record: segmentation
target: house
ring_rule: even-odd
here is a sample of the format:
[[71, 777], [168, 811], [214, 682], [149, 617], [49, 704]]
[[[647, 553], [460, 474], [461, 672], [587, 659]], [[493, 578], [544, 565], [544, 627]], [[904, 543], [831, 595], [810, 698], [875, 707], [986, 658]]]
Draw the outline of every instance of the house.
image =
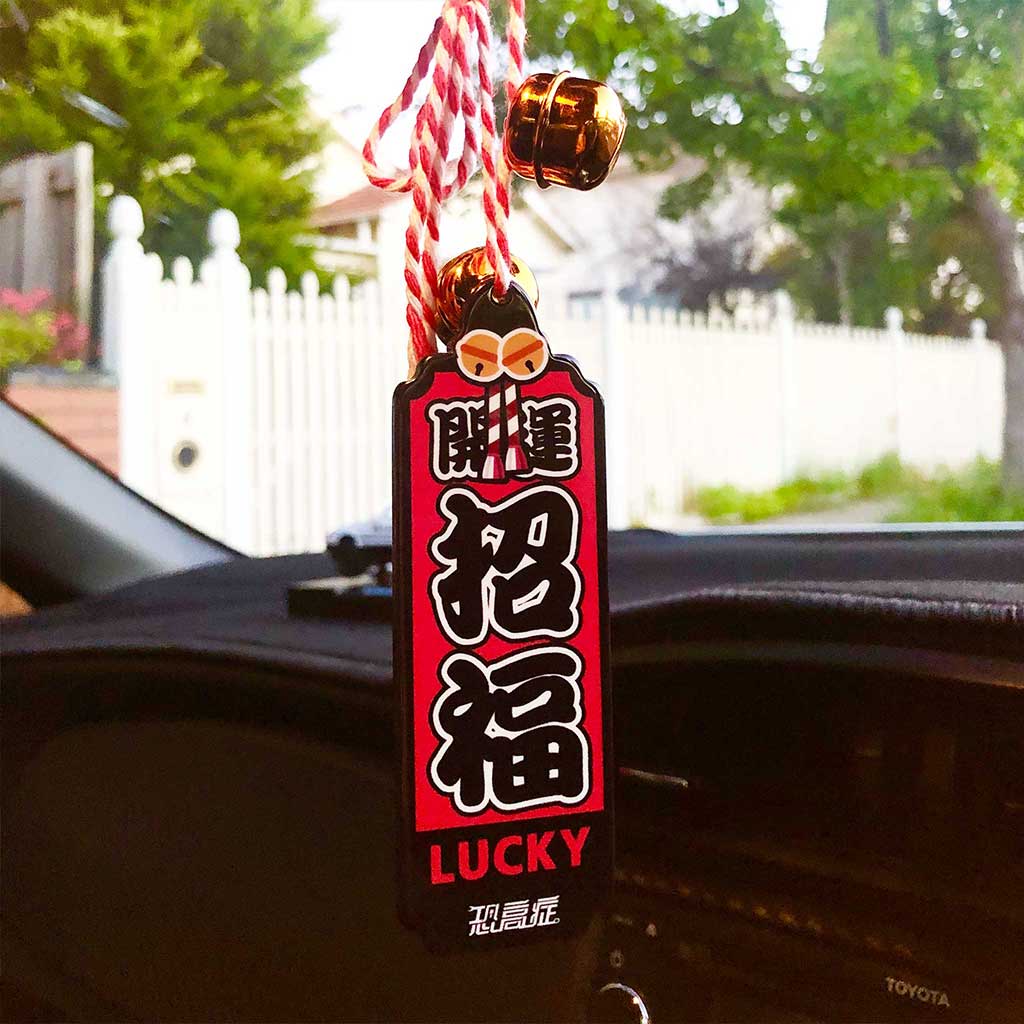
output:
[[[589, 297], [611, 287], [641, 301], [655, 291], [659, 253], [687, 248], [697, 232], [740, 229], [754, 233], [764, 253], [777, 245], [768, 195], [741, 177], [723, 184], [722, 196], [698, 217], [669, 222], [657, 214], [661, 196], [671, 184], [700, 172], [702, 162], [683, 155], [661, 170], [647, 172], [624, 155], [601, 187], [584, 193], [556, 187], [541, 191], [531, 182], [514, 180], [510, 239], [512, 251], [526, 261], [537, 278], [541, 296]], [[317, 186], [320, 202], [311, 218], [318, 263], [326, 269], [358, 278], [376, 278], [384, 291], [403, 288], [404, 238], [411, 202], [409, 195], [388, 193], [369, 185], [363, 172], [353, 113], [334, 119], [337, 138], [324, 152], [323, 167]], [[481, 202], [481, 178], [477, 174], [462, 193], [445, 204], [441, 236], [441, 262], [484, 241], [485, 228]]]
[[599, 188], [583, 192], [554, 187], [540, 194], [550, 214], [574, 226], [584, 242], [575, 259], [563, 272], [562, 287], [567, 294], [581, 298], [597, 294], [610, 286], [629, 302], [666, 301], [653, 298], [668, 256], [688, 254], [699, 237], [747, 234], [753, 239], [755, 251], [763, 257], [779, 244], [778, 227], [773, 222], [769, 194], [741, 175], [733, 176], [718, 183], [715, 197], [696, 212], [674, 221], [659, 214], [662, 197], [670, 186], [698, 175], [704, 166], [700, 159], [681, 154], [666, 166], [653, 171], [639, 166], [625, 153]]
[[[412, 202], [410, 194], [388, 193], [369, 184], [363, 173], [359, 147], [343, 135], [324, 152], [324, 168], [317, 190], [322, 200], [314, 211], [310, 222], [316, 234], [307, 239], [315, 245], [317, 263], [327, 270], [357, 278], [376, 277], [384, 291], [403, 288], [405, 237]], [[535, 189], [516, 189], [509, 241], [513, 252], [525, 260], [537, 278], [541, 293], [560, 291], [567, 266], [586, 250], [585, 237], [555, 211]], [[486, 235], [481, 196], [482, 182], [477, 174], [462, 193], [445, 203], [440, 248], [441, 262], [483, 243]]]

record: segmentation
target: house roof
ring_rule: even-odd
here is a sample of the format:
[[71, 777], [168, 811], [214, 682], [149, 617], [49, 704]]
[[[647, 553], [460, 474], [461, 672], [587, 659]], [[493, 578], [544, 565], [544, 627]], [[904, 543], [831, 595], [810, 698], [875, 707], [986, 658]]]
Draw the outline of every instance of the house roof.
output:
[[[387, 207], [404, 199], [403, 194], [386, 192], [371, 185], [365, 185], [348, 194], [314, 209], [310, 219], [311, 227], [320, 230], [329, 229], [348, 223], [374, 217]], [[583, 244], [581, 233], [534, 190], [524, 190], [517, 198], [562, 247], [569, 251], [578, 250]], [[479, 193], [480, 179], [475, 179], [468, 187], [468, 194]]]
[[318, 228], [324, 228], [372, 217], [388, 206], [401, 201], [405, 197], [398, 193], [387, 192], [372, 185], [366, 185], [345, 196], [316, 208], [311, 215], [311, 226]]

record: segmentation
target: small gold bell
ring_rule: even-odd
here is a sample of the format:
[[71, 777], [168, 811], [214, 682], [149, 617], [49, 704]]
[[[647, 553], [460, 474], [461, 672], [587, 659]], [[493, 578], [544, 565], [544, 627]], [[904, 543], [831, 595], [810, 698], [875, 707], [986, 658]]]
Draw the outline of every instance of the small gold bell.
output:
[[569, 76], [568, 72], [534, 74], [524, 81], [509, 109], [504, 134], [504, 154], [509, 165], [518, 175], [534, 178], [541, 189], [557, 183], [579, 190], [589, 190], [601, 183], [614, 165], [625, 133], [626, 121], [619, 98], [611, 88], [599, 82]]
[[[485, 247], [476, 247], [450, 259], [440, 270], [438, 278], [438, 320], [435, 330], [438, 336], [446, 345], [459, 331], [466, 304], [481, 286], [493, 277], [493, 272], [487, 259]], [[523, 261], [512, 254], [512, 277], [523, 289], [532, 304], [536, 306], [540, 298], [536, 278]]]

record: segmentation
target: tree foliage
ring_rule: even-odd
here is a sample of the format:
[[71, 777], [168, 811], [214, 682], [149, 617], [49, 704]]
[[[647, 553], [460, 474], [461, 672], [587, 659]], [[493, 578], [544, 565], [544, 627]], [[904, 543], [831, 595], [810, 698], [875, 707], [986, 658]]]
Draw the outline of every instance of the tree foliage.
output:
[[205, 224], [212, 210], [223, 206], [235, 212], [241, 224], [241, 255], [259, 280], [273, 264], [294, 276], [311, 265], [311, 253], [295, 242], [305, 226], [312, 199], [311, 158], [321, 148], [322, 130], [310, 116], [300, 72], [326, 49], [330, 27], [317, 16], [315, 0], [75, 0], [18, 0], [0, 24], [0, 161], [35, 151], [56, 151], [81, 140], [92, 143], [100, 209], [111, 193], [128, 193], [140, 201], [146, 220], [145, 245], [168, 260], [182, 253], [198, 261], [206, 252]]
[[991, 189], [1004, 209], [1024, 214], [1024, 4], [993, 0], [831, 0], [825, 43], [813, 61], [787, 49], [770, 0], [722, 3], [719, 16], [679, 13], [680, 5], [641, 0], [536, 0], [531, 6], [531, 47], [615, 84], [633, 110], [628, 143], [641, 158], [657, 160], [680, 148], [707, 160], [705, 174], [666, 195], [665, 210], [677, 214], [706, 198], [728, 165], [738, 165], [779, 196], [779, 217], [799, 239], [802, 261], [787, 253], [799, 297], [817, 313], [877, 324], [885, 304], [902, 304], [911, 322], [937, 324], [945, 318], [962, 321], [970, 310], [947, 294], [931, 297], [935, 268], [954, 256], [977, 287], [962, 290], [985, 302], [973, 315], [998, 315], [1003, 309], [1003, 289], [991, 246], [975, 244], [983, 228], [972, 227], [966, 246], [947, 226], [973, 224], [969, 193], [978, 188]]

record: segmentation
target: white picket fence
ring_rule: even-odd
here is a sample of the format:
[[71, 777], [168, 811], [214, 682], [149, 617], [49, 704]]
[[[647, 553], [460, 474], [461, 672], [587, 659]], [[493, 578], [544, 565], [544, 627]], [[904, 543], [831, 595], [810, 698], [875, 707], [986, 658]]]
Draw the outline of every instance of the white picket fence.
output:
[[[104, 359], [120, 379], [122, 476], [128, 484], [196, 526], [247, 552], [265, 554], [322, 549], [327, 531], [381, 514], [390, 502], [390, 400], [395, 383], [406, 375], [403, 312], [399, 301], [384, 302], [373, 283], [352, 290], [340, 279], [330, 294], [320, 294], [315, 274], [304, 276], [300, 293], [288, 292], [282, 272], [271, 272], [265, 289], [251, 290], [248, 272], [237, 257], [238, 225], [232, 214], [219, 210], [210, 221], [211, 255], [195, 278], [187, 259], [176, 260], [166, 281], [158, 257], [142, 252], [142, 214], [133, 200], [119, 196], [111, 205], [112, 244], [104, 266]], [[570, 353], [601, 388], [607, 405], [610, 524], [680, 523], [686, 501], [702, 485], [725, 483], [751, 488], [770, 487], [800, 471], [858, 468], [890, 451], [923, 468], [964, 463], [979, 454], [999, 456], [1003, 401], [1001, 352], [977, 321], [971, 339], [926, 337], [903, 332], [900, 312], [890, 309], [885, 329], [847, 328], [796, 321], [788, 297], [780, 292], [769, 305], [744, 300], [732, 316], [627, 307], [608, 292], [595, 301], [565, 303], [542, 296], [540, 322], [555, 351]]]

